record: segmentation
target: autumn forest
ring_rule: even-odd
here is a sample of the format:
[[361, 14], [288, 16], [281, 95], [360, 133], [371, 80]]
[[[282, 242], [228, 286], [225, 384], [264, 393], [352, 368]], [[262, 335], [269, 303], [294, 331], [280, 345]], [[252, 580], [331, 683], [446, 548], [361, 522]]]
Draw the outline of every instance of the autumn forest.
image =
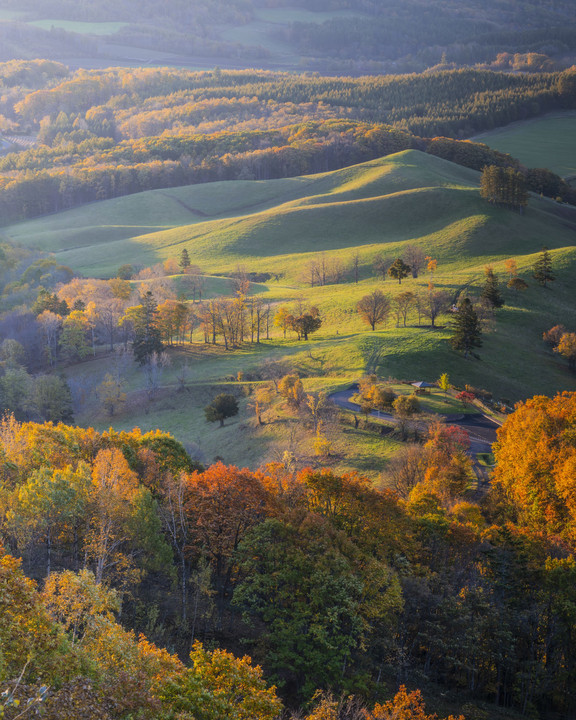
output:
[[6, 0], [0, 14], [0, 719], [15, 720], [559, 720], [576, 717], [576, 243], [576, 17], [571, 2], [300, 0], [91, 2]]

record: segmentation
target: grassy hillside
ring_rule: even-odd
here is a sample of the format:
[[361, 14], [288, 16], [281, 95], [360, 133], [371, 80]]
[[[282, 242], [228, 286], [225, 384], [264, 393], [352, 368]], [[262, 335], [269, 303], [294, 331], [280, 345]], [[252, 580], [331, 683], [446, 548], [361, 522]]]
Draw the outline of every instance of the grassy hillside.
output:
[[536, 167], [547, 168], [565, 178], [576, 179], [576, 146], [574, 142], [576, 131], [576, 112], [571, 112], [550, 114], [542, 117], [516, 123], [476, 136], [472, 140], [484, 143], [492, 148], [512, 155], [528, 167]]
[[558, 224], [550, 240], [550, 219], [536, 204], [523, 216], [487, 205], [477, 194], [478, 173], [417, 151], [408, 151], [327, 174], [268, 181], [242, 181], [217, 183], [148, 192], [91, 205], [8, 227], [4, 232], [11, 241], [55, 252], [59, 261], [86, 275], [111, 276], [122, 263], [148, 265], [176, 256], [186, 247], [194, 261], [209, 272], [231, 271], [240, 262], [250, 270], [282, 272], [291, 283], [297, 280], [310, 252], [324, 251], [348, 257], [352, 248], [358, 248], [368, 266], [376, 252], [401, 253], [403, 242], [418, 242], [452, 272], [517, 254], [538, 252], [545, 241], [553, 248], [571, 245], [571, 232]]
[[[172, 351], [172, 365], [164, 371], [161, 392], [150, 405], [144, 400], [144, 374], [131, 363], [124, 380], [131, 399], [123, 413], [111, 420], [119, 428], [160, 426], [198, 448], [207, 459], [222, 455], [227, 462], [252, 465], [262, 458], [272, 459], [295, 442], [294, 427], [279, 409], [272, 411], [273, 421], [258, 429], [243, 386], [235, 388], [243, 396], [241, 414], [220, 431], [206, 424], [202, 410], [208, 400], [241, 372], [254, 372], [267, 357], [288, 360], [304, 379], [306, 389], [331, 389], [352, 382], [368, 370], [386, 378], [436, 380], [443, 371], [460, 387], [467, 383], [490, 390], [498, 397], [512, 402], [537, 393], [551, 394], [561, 389], [576, 389], [576, 382], [562, 359], [548, 351], [540, 339], [543, 331], [560, 322], [574, 330], [576, 251], [571, 217], [557, 217], [555, 202], [533, 197], [524, 215], [486, 204], [478, 194], [478, 173], [412, 150], [333, 173], [266, 182], [227, 182], [145, 193], [96, 204], [6, 228], [5, 233], [12, 241], [54, 251], [58, 260], [87, 275], [111, 276], [119, 265], [129, 262], [147, 266], [178, 255], [186, 247], [193, 262], [210, 275], [210, 294], [230, 292], [225, 279], [215, 277], [234, 270], [239, 263], [247, 269], [281, 274], [280, 279], [252, 289], [273, 304], [288, 303], [300, 298], [319, 307], [324, 323], [308, 344], [284, 337], [277, 328], [272, 331], [270, 340], [232, 352], [198, 343], [185, 351]], [[461, 290], [481, 291], [486, 263], [491, 263], [504, 282], [504, 261], [512, 256], [529, 287], [525, 293], [506, 292], [506, 304], [485, 336], [479, 360], [465, 360], [449, 348], [449, 317], [441, 318], [437, 330], [419, 324], [414, 313], [405, 327], [396, 327], [392, 317], [387, 326], [371, 333], [354, 311], [359, 298], [379, 286], [392, 298], [399, 292], [426, 288], [428, 275], [398, 283], [377, 277], [372, 265], [376, 254], [397, 258], [411, 242], [439, 261], [432, 282], [455, 298]], [[335, 438], [348, 452], [335, 453], [334, 463], [364, 471], [377, 472], [394, 448], [387, 441], [360, 433], [351, 444], [343, 433]], [[322, 251], [327, 259], [348, 263], [356, 250], [360, 257], [360, 283], [347, 282], [310, 288], [303, 275], [307, 264]], [[548, 290], [537, 286], [530, 271], [544, 243], [551, 249], [557, 279]], [[94, 388], [111, 366], [106, 356], [70, 368], [69, 373], [76, 380]], [[105, 428], [111, 422], [96, 405], [88, 405], [79, 421]], [[190, 366], [187, 392], [179, 390], [178, 379], [183, 363]], [[310, 437], [297, 442], [305, 458], [314, 458]]]

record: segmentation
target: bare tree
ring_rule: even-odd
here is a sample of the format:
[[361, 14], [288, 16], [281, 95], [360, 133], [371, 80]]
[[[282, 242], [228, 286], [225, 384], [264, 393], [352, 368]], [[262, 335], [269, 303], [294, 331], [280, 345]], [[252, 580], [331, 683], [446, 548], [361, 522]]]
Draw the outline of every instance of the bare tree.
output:
[[147, 363], [142, 367], [145, 374], [147, 395], [149, 402], [157, 394], [164, 369], [170, 365], [170, 358], [166, 352], [153, 352], [150, 356]]
[[334, 258], [329, 265], [327, 276], [327, 281], [333, 283], [337, 284], [341, 283], [344, 277], [345, 273], [345, 267], [342, 261], [338, 258]]
[[417, 246], [411, 244], [406, 246], [403, 255], [403, 259], [406, 264], [410, 266], [412, 275], [413, 278], [417, 278], [420, 271], [425, 267], [426, 263], [425, 255], [423, 250]]
[[352, 257], [351, 263], [352, 273], [353, 271], [354, 282], [357, 284], [359, 280], [359, 270], [360, 256], [357, 250]]
[[275, 391], [278, 392], [278, 382], [284, 377], [294, 372], [294, 369], [290, 363], [284, 360], [272, 360], [271, 358], [267, 358], [260, 366], [260, 374], [263, 379], [273, 381]]
[[118, 323], [122, 315], [124, 303], [120, 300], [114, 298], [101, 303], [97, 306], [96, 321], [97, 328], [109, 344], [109, 348], [111, 352], [114, 350], [114, 341], [119, 327]]
[[407, 498], [413, 487], [424, 480], [426, 469], [426, 459], [428, 454], [426, 449], [421, 445], [416, 443], [414, 444], [409, 444], [400, 451], [389, 461], [383, 474], [383, 485], [394, 488], [401, 498]]
[[443, 291], [438, 291], [431, 287], [423, 298], [423, 307], [422, 305], [423, 314], [430, 319], [431, 325], [434, 329], [437, 317], [448, 309], [449, 305], [449, 297], [447, 293]]
[[388, 275], [388, 271], [392, 264], [393, 260], [386, 258], [379, 254], [374, 259], [373, 265], [375, 270], [381, 277], [382, 281], [385, 281]]
[[245, 267], [241, 265], [237, 265], [236, 270], [232, 273], [231, 280], [231, 286], [234, 293], [238, 296], [246, 296], [249, 294], [250, 286], [250, 282], [249, 275]]
[[313, 392], [305, 394], [305, 402], [301, 404], [300, 408], [304, 416], [311, 419], [312, 423], [313, 434], [316, 435], [320, 429], [335, 413], [335, 407], [324, 392]]
[[37, 319], [41, 326], [44, 339], [44, 350], [47, 358], [50, 365], [54, 365], [57, 358], [59, 339], [62, 328], [62, 318], [58, 315], [48, 310], [44, 310]]
[[365, 322], [370, 325], [373, 332], [376, 325], [386, 321], [390, 311], [390, 300], [380, 290], [376, 290], [371, 293], [363, 297], [357, 304], [357, 311]]
[[408, 313], [411, 307], [413, 307], [416, 301], [416, 297], [414, 293], [410, 291], [407, 291], [400, 294], [394, 298], [393, 303], [396, 313], [397, 326], [400, 326], [400, 320], [402, 319], [404, 328], [406, 326]]

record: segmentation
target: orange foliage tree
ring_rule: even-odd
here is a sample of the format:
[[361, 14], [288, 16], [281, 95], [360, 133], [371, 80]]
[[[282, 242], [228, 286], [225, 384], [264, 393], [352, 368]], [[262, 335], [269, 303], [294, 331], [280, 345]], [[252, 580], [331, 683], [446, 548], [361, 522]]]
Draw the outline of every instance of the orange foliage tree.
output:
[[552, 398], [536, 396], [518, 405], [498, 432], [498, 441], [494, 450], [497, 463], [495, 478], [516, 510], [521, 521], [532, 527], [574, 537], [576, 514], [576, 448], [574, 442], [574, 435], [576, 431], [576, 392], [563, 392]]

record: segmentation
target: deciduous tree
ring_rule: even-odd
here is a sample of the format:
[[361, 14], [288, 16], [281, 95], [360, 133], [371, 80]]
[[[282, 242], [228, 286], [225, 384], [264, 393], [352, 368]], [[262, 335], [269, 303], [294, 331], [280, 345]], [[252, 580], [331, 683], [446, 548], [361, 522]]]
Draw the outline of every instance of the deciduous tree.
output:
[[230, 417], [237, 415], [239, 411], [238, 401], [233, 395], [226, 393], [221, 393], [214, 398], [204, 409], [207, 422], [214, 422], [219, 421], [220, 427], [224, 427], [224, 420]]
[[379, 290], [374, 290], [373, 292], [363, 297], [357, 304], [357, 310], [361, 317], [371, 328], [374, 332], [376, 325], [386, 322], [390, 312], [390, 301], [386, 295]]
[[567, 359], [569, 367], [572, 372], [576, 372], [576, 333], [570, 332], [572, 333], [565, 333], [562, 335], [558, 344], [553, 350]]

